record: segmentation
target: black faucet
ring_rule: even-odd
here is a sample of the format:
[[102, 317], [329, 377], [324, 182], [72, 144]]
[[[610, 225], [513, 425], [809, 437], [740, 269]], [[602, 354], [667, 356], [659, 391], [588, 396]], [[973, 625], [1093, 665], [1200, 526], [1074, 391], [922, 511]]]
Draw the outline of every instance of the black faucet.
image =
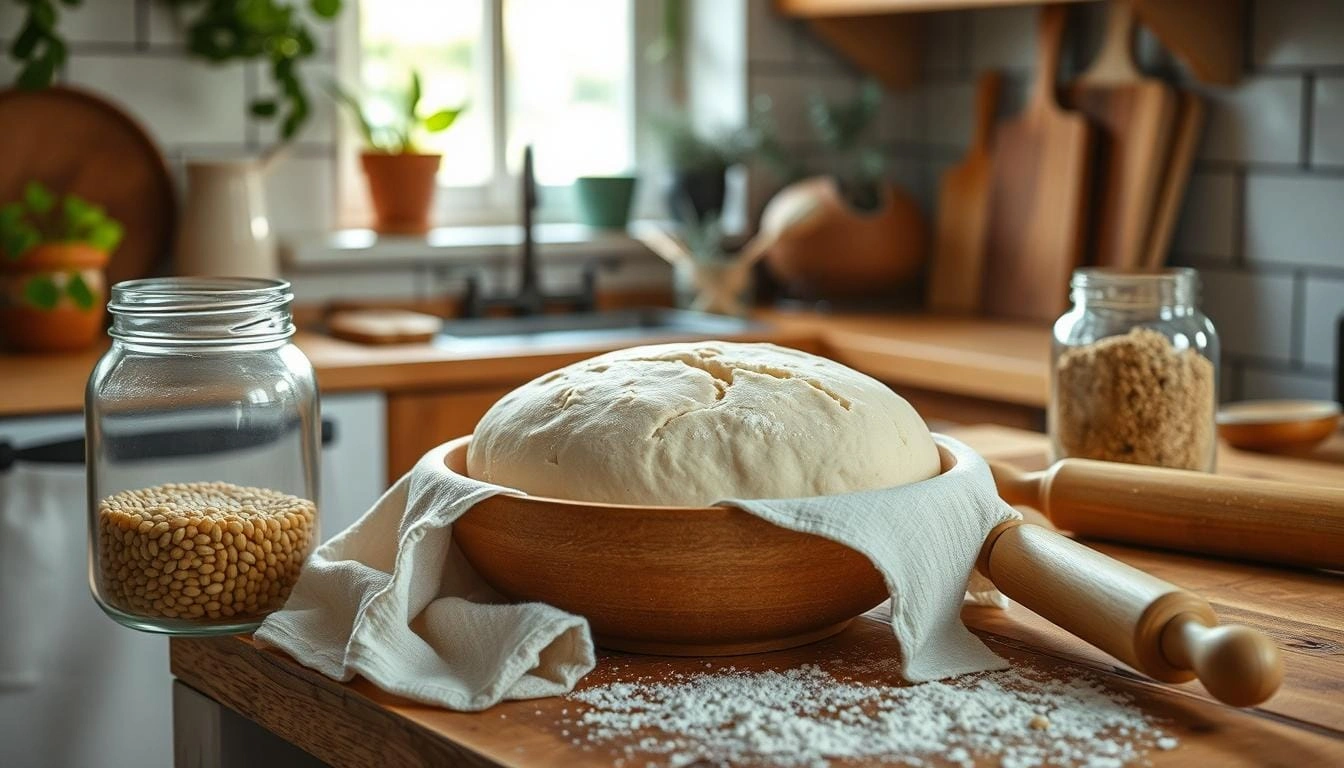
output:
[[510, 314], [523, 316], [541, 314], [548, 306], [563, 305], [577, 312], [589, 312], [595, 310], [597, 262], [591, 260], [583, 266], [581, 287], [576, 293], [546, 295], [541, 286], [533, 231], [534, 215], [538, 202], [538, 196], [533, 164], [533, 151], [530, 145], [524, 149], [521, 179], [521, 214], [523, 235], [519, 289], [517, 295], [492, 297], [484, 295], [477, 275], [468, 276], [466, 288], [461, 302], [461, 312], [464, 317], [479, 317], [494, 309], [501, 309]]

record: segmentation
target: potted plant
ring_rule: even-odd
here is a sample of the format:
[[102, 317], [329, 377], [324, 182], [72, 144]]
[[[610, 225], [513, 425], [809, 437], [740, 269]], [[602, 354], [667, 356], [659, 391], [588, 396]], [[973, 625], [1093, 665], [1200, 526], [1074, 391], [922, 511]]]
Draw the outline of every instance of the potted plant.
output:
[[121, 241], [124, 229], [100, 207], [70, 194], [59, 201], [47, 187], [32, 181], [25, 188], [22, 199], [0, 207], [0, 250], [0, 330], [9, 346], [21, 351], [46, 352], [78, 350], [93, 343], [102, 328], [107, 294], [103, 272], [111, 253]]
[[720, 217], [723, 208], [726, 192], [726, 174], [729, 168], [742, 160], [741, 135], [730, 133], [715, 137], [706, 137], [697, 132], [688, 117], [679, 115], [660, 120], [654, 124], [670, 171], [664, 199], [669, 212], [674, 220], [686, 225]]
[[441, 109], [422, 116], [419, 110], [422, 92], [420, 75], [413, 71], [409, 90], [404, 98], [392, 100], [400, 103], [401, 108], [390, 122], [379, 124], [370, 119], [369, 112], [352, 92], [333, 83], [332, 90], [338, 102], [347, 108], [354, 118], [368, 149], [361, 156], [375, 214], [375, 230], [385, 234], [424, 234], [430, 227], [430, 212], [441, 155], [419, 152], [415, 140], [416, 133], [439, 133], [451, 127], [465, 108]]
[[[772, 198], [762, 213], [760, 231], [783, 233], [764, 258], [771, 272], [795, 293], [811, 298], [853, 298], [880, 295], [917, 276], [924, 262], [927, 233], [921, 213], [912, 199], [883, 178], [884, 164], [880, 151], [864, 143], [864, 135], [880, 108], [881, 92], [877, 83], [867, 81], [849, 101], [831, 103], [814, 94], [809, 101], [808, 117], [821, 143], [843, 162], [840, 170], [826, 175], [810, 173], [780, 146], [769, 123], [768, 103], [757, 107], [754, 153], [775, 167], [789, 183]], [[802, 210], [812, 210], [812, 225], [783, 232]]]

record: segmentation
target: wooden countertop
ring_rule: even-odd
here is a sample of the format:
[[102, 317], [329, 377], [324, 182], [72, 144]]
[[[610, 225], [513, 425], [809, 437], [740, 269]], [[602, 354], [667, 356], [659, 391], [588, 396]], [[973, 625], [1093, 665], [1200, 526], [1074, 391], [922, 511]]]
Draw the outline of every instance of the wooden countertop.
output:
[[[838, 315], [770, 310], [757, 315], [768, 326], [760, 331], [733, 337], [737, 340], [767, 341], [823, 354], [893, 384], [1036, 407], [1045, 407], [1050, 331], [1042, 326], [1011, 324], [972, 319], [885, 315]], [[519, 383], [566, 364], [627, 344], [604, 343], [537, 348], [506, 345], [487, 351], [457, 351], [425, 344], [365, 346], [310, 333], [299, 333], [295, 340], [313, 363], [322, 391], [445, 389]], [[68, 355], [0, 355], [0, 418], [81, 411], [87, 377], [106, 346]]]
[[[1006, 611], [969, 608], [963, 618], [992, 648], [1016, 665], [1030, 665], [1062, 677], [1085, 669], [1111, 689], [1126, 692], [1181, 742], [1175, 749], [1147, 753], [1151, 765], [1286, 766], [1344, 766], [1344, 574], [1276, 569], [1108, 544], [1094, 544], [1101, 551], [1203, 595], [1224, 618], [1260, 628], [1276, 639], [1286, 654], [1286, 678], [1278, 694], [1260, 707], [1242, 711], [1214, 702], [1196, 682], [1173, 687], [1151, 682], [1017, 605]], [[414, 704], [383, 693], [361, 679], [344, 685], [327, 679], [276, 652], [260, 652], [244, 638], [174, 639], [171, 644], [172, 671], [181, 681], [335, 766], [468, 765], [547, 766], [608, 766], [626, 744], [574, 745], [570, 732], [579, 704], [558, 698], [508, 702], [481, 713], [460, 713]], [[805, 663], [838, 670], [864, 683], [900, 684], [888, 663], [899, 650], [878, 608], [830, 640], [788, 651], [733, 658], [730, 663], [742, 670], [789, 669]], [[1220, 462], [1220, 472], [1344, 486], [1344, 470], [1326, 465], [1226, 451]], [[1044, 436], [998, 427], [970, 427], [952, 432], [988, 456], [1034, 469], [1045, 464]], [[601, 653], [598, 667], [580, 686], [704, 670], [706, 661]]]

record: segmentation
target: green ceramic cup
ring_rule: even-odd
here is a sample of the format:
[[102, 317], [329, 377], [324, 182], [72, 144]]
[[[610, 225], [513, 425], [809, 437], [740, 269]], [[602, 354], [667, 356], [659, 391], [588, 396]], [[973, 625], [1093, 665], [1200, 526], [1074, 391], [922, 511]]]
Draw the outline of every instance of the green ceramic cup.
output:
[[579, 220], [584, 224], [595, 228], [614, 229], [623, 229], [627, 226], [636, 183], [635, 176], [583, 176], [576, 180]]

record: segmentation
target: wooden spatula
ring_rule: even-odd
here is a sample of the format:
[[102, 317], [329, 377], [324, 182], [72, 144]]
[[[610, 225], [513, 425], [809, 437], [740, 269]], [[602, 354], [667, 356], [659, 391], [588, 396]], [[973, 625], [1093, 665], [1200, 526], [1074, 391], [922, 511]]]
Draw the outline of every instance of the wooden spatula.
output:
[[1085, 537], [1291, 566], [1344, 569], [1344, 489], [1308, 486], [1263, 480], [1217, 476], [1196, 472], [1072, 458], [1058, 461], [1047, 470], [1027, 473], [997, 462], [990, 464], [1000, 495], [1008, 502], [1037, 508], [1056, 526]]
[[928, 307], [935, 312], [971, 313], [979, 310], [987, 234], [992, 163], [990, 143], [1002, 81], [1000, 73], [991, 71], [980, 76], [976, 91], [974, 136], [961, 162], [943, 175], [938, 202], [935, 248], [927, 298]]
[[1135, 64], [1132, 53], [1134, 29], [1133, 9], [1129, 3], [1118, 0], [1109, 3], [1107, 26], [1102, 46], [1093, 63], [1066, 89], [1066, 104], [1087, 116], [1097, 128], [1098, 204], [1093, 216], [1093, 247], [1089, 262], [1096, 265], [1133, 269], [1144, 263], [1152, 217], [1170, 149], [1172, 131], [1177, 109], [1176, 89], [1156, 78], [1145, 78]]
[[1148, 269], [1160, 268], [1166, 260], [1175, 227], [1188, 184], [1191, 168], [1206, 118], [1206, 106], [1197, 94], [1186, 92], [1180, 94], [1170, 153], [1157, 196], [1142, 266]]
[[1067, 284], [1072, 270], [1080, 263], [1087, 227], [1089, 167], [1093, 133], [1085, 117], [1061, 109], [1056, 98], [1057, 69], [1067, 11], [1062, 5], [1042, 7], [1036, 81], [1023, 114], [999, 126], [994, 143], [987, 260], [982, 301], [989, 315], [1043, 321], [1054, 320], [1067, 306]]

